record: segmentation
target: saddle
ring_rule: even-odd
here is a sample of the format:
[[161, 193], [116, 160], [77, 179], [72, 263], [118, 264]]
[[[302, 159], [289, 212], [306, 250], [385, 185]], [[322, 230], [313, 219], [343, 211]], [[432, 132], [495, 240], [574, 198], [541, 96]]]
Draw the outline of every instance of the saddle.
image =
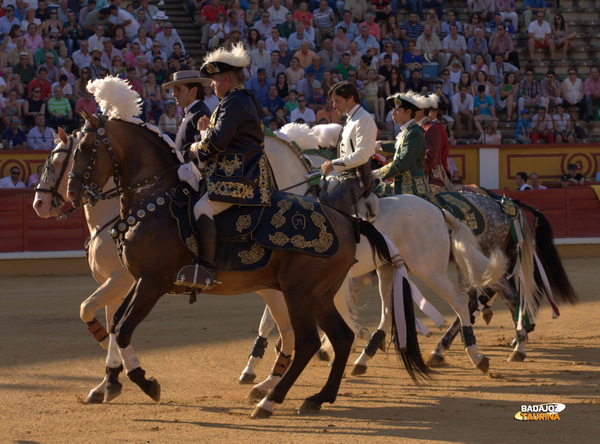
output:
[[[250, 271], [264, 267], [268, 264], [273, 250], [292, 251], [322, 257], [333, 257], [337, 252], [340, 245], [332, 225], [323, 211], [320, 203], [313, 198], [277, 191], [271, 195], [271, 205], [266, 207], [234, 206], [214, 217], [217, 228], [218, 244], [215, 261], [216, 269], [230, 271]], [[196, 226], [193, 214], [193, 206], [200, 197], [198, 192], [181, 192], [169, 205], [172, 217], [176, 220], [181, 241], [188, 248], [193, 258], [198, 256], [197, 237], [203, 233], [196, 233]], [[202, 282], [203, 278], [194, 277], [196, 282]], [[185, 283], [189, 282], [190, 276], [186, 276]], [[179, 277], [178, 283], [183, 283]]]

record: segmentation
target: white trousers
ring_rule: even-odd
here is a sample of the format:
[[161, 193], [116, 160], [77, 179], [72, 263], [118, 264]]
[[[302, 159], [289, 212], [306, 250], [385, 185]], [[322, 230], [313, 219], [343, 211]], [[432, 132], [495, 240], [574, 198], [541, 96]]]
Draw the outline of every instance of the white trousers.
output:
[[207, 192], [202, 197], [196, 204], [194, 208], [194, 216], [197, 221], [202, 214], [206, 215], [212, 219], [214, 219], [214, 216], [224, 211], [233, 205], [232, 203], [213, 201], [209, 200]]

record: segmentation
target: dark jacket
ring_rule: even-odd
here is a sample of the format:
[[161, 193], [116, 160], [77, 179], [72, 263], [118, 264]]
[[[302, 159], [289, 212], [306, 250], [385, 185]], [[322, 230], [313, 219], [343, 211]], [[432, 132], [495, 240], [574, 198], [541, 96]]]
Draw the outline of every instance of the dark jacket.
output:
[[261, 107], [254, 95], [240, 85], [231, 89], [222, 100], [212, 116], [207, 132], [198, 149], [198, 158], [207, 163], [205, 187], [211, 200], [244, 205], [269, 205], [272, 188], [269, 169], [264, 149], [264, 133], [262, 123], [263, 116]]
[[197, 129], [197, 121], [203, 116], [210, 116], [210, 111], [206, 105], [201, 101], [198, 101], [184, 117], [178, 130], [175, 141], [176, 148], [186, 155], [189, 150], [189, 144], [200, 141], [201, 137], [199, 132]]

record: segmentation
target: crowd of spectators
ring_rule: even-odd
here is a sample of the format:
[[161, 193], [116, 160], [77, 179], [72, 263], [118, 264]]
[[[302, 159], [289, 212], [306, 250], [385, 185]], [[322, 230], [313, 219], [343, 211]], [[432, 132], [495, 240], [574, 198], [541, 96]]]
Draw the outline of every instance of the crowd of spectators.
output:
[[[588, 79], [581, 78], [574, 67], [569, 69], [567, 79], [559, 79], [550, 69], [543, 80], [535, 78], [532, 68], [522, 69], [514, 42], [515, 32], [527, 32], [530, 59], [536, 51], [549, 49], [552, 60], [558, 53], [565, 59], [577, 34], [570, 31], [561, 14], [553, 14], [546, 0], [527, 0], [517, 8], [514, 0], [468, 0], [469, 21], [461, 24], [455, 11], [445, 9], [443, 0], [313, 0], [296, 3], [290, 0], [190, 0], [186, 3], [190, 21], [198, 24], [198, 38], [205, 51], [243, 41], [252, 59], [244, 69], [246, 84], [262, 104], [266, 125], [275, 131], [287, 122], [300, 121], [310, 125], [342, 121], [326, 94], [335, 83], [344, 80], [354, 83], [359, 90], [362, 106], [371, 112], [380, 128], [392, 127], [390, 109], [385, 105], [385, 96], [409, 90], [438, 94], [446, 109], [447, 128], [459, 139], [479, 139], [487, 143], [499, 139], [499, 120], [518, 121], [515, 138], [522, 143], [574, 141], [575, 119], [569, 112], [576, 107], [580, 121], [595, 118], [594, 107], [600, 106], [600, 80], [597, 66], [591, 67]], [[0, 95], [3, 148], [51, 149], [51, 128], [73, 129], [80, 124], [79, 109], [94, 112], [98, 107], [85, 87], [89, 81], [113, 74], [127, 80], [145, 101], [141, 118], [156, 123], [166, 133], [175, 134], [183, 111], [172, 102], [172, 93], [161, 86], [175, 71], [196, 68], [196, 61], [187, 54], [181, 38], [156, 0], [68, 0], [50, 1], [0, 0]], [[219, 103], [209, 86], [204, 90], [206, 104], [213, 111]], [[519, 29], [519, 14], [524, 17], [524, 28]], [[529, 112], [536, 113], [530, 121]]]

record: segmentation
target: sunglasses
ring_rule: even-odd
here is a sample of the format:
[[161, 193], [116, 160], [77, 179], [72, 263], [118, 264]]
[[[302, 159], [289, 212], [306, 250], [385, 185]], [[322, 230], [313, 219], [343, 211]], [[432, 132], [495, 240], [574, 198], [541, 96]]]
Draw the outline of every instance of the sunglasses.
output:
[[20, 172], [11, 171], [11, 175], [18, 175], [16, 176], [20, 175]]
[[568, 75], [576, 75], [576, 73], [574, 72], [569, 72]]

